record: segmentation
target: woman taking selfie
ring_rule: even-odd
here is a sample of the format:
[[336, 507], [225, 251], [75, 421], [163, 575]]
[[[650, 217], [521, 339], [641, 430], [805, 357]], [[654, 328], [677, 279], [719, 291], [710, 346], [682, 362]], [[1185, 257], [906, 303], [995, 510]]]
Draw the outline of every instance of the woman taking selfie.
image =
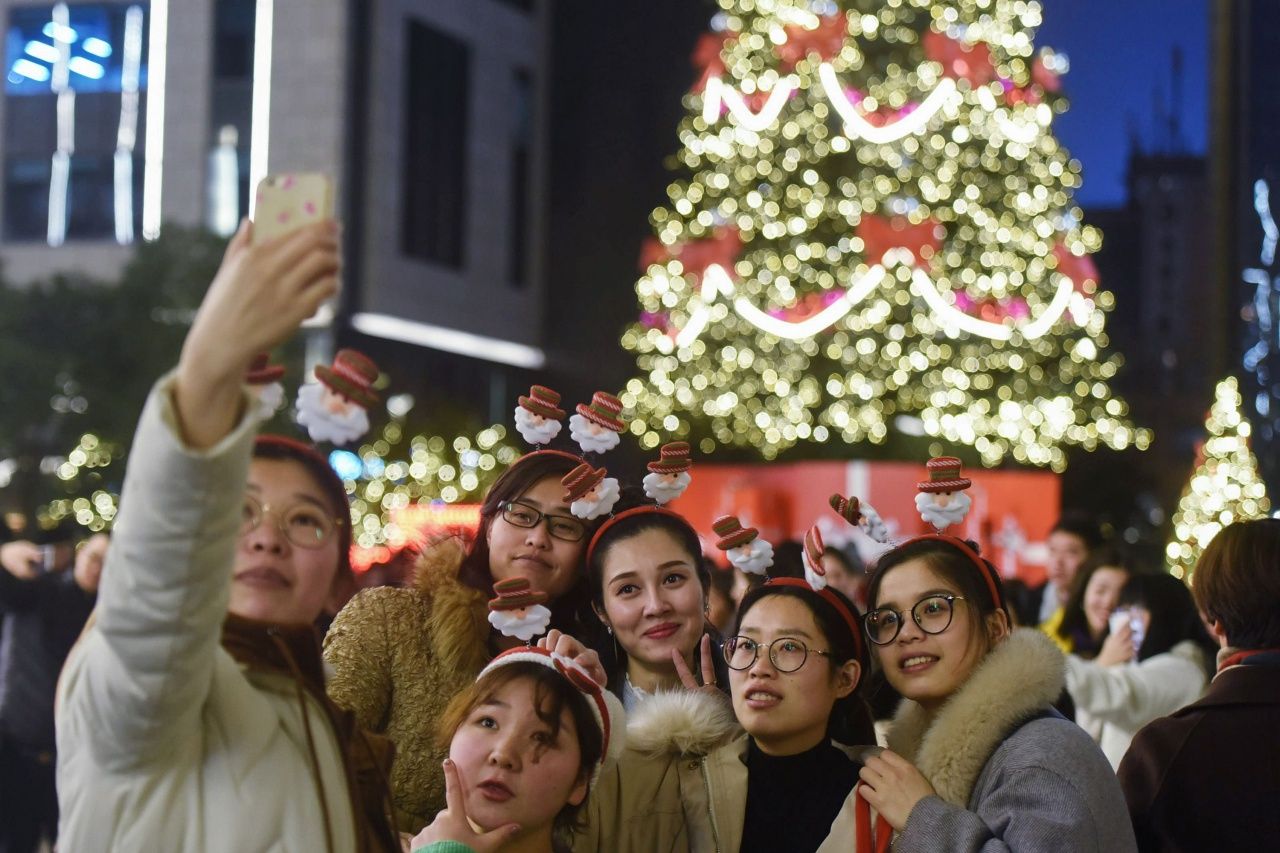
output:
[[582, 599], [582, 556], [592, 525], [571, 515], [561, 479], [582, 461], [571, 454], [543, 449], [519, 458], [494, 484], [482, 504], [478, 532], [468, 545], [453, 537], [430, 546], [420, 559], [412, 588], [374, 588], [356, 595], [336, 617], [324, 642], [325, 659], [334, 671], [327, 688], [335, 703], [354, 711], [361, 724], [391, 738], [397, 745], [392, 777], [397, 824], [402, 831], [417, 832], [444, 806], [444, 779], [439, 769], [446, 752], [438, 743], [441, 714], [451, 699], [469, 685], [494, 654], [520, 641], [498, 634], [489, 624], [487, 602], [494, 596], [494, 583], [523, 577], [534, 591], [545, 594], [553, 613], [551, 624], [559, 628], [571, 627], [575, 604]]
[[[948, 536], [928, 535], [908, 541], [879, 558], [870, 584], [866, 631], [888, 680], [905, 698], [888, 731], [888, 750], [865, 761], [859, 792], [875, 811], [874, 849], [884, 849], [892, 835], [895, 851], [978, 850], [1134, 850], [1134, 841], [1121, 793], [1105, 757], [1084, 732], [1051, 709], [1063, 686], [1063, 657], [1046, 636], [1030, 628], [1012, 631], [999, 575], [968, 543]], [[864, 820], [861, 853], [872, 827]]]
[[662, 850], [777, 851], [813, 851], [819, 849], [843, 811], [851, 809], [859, 765], [833, 743], [867, 743], [874, 736], [857, 688], [868, 659], [851, 602], [832, 589], [816, 592], [803, 580], [786, 578], [774, 580], [746, 594], [734, 633], [722, 646], [730, 672], [731, 707], [714, 685], [699, 686], [690, 678], [684, 691], [660, 694], [642, 703], [628, 725], [627, 747], [617, 767], [606, 770], [590, 803], [587, 829], [575, 842], [575, 850], [646, 851]]
[[1076, 722], [1097, 741], [1113, 766], [1118, 768], [1136, 732], [1148, 723], [1197, 700], [1211, 678], [1216, 651], [1185, 584], [1168, 574], [1133, 575], [1120, 593], [1114, 615], [1115, 626], [1092, 662], [1068, 655], [1065, 681], [1076, 705]]

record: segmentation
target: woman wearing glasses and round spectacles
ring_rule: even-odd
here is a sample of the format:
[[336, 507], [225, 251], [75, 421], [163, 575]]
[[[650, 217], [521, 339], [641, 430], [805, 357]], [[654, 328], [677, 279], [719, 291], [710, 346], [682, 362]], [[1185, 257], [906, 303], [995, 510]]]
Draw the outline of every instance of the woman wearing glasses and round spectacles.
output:
[[416, 833], [445, 808], [445, 786], [440, 764], [447, 754], [438, 744], [439, 720], [451, 698], [469, 686], [484, 666], [500, 651], [517, 641], [495, 634], [486, 618], [494, 583], [514, 577], [527, 578], [532, 589], [546, 593], [554, 628], [577, 634], [576, 614], [586, 601], [582, 554], [595, 525], [571, 516], [561, 479], [582, 461], [569, 453], [544, 449], [521, 457], [495, 482], [482, 504], [477, 535], [467, 543], [452, 536], [429, 545], [418, 562], [412, 588], [377, 587], [357, 594], [336, 617], [325, 639], [325, 658], [334, 670], [326, 689], [338, 704], [353, 711], [361, 724], [394, 739], [397, 746], [392, 778], [397, 824], [403, 832]]
[[1011, 630], [1003, 586], [994, 566], [979, 556], [974, 545], [949, 536], [927, 535], [908, 541], [879, 558], [867, 593], [870, 607], [864, 618], [866, 634], [888, 681], [904, 698], [888, 732], [889, 750], [865, 758], [858, 795], [877, 811], [874, 822], [866, 810], [853, 832], [878, 850], [895, 838], [894, 851], [997, 848], [1010, 850], [1085, 849], [1123, 851], [1136, 849], [1124, 802], [1111, 767], [1088, 735], [1052, 709], [1065, 684], [1063, 657], [1048, 637], [1032, 629]]
[[836, 590], [815, 591], [803, 580], [781, 577], [745, 595], [734, 631], [721, 648], [729, 669], [731, 704], [710, 688], [660, 693], [640, 704], [628, 723], [627, 748], [617, 766], [606, 769], [589, 805], [588, 827], [575, 843], [576, 850], [642, 851], [687, 849], [735, 851], [847, 849], [851, 839], [834, 830], [843, 823], [852, 823], [852, 792], [861, 766], [836, 744], [873, 743], [874, 733], [858, 687], [869, 661], [853, 604]]

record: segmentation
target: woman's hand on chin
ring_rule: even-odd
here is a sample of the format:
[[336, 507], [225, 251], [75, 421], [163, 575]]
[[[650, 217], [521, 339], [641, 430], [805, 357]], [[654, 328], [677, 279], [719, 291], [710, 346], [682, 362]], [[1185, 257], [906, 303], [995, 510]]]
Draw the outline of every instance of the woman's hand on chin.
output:
[[459, 771], [453, 761], [446, 759], [443, 763], [446, 785], [446, 809], [438, 814], [433, 822], [412, 839], [410, 850], [415, 851], [437, 842], [452, 841], [464, 844], [476, 853], [495, 853], [522, 828], [517, 824], [508, 824], [487, 832], [481, 832], [474, 828], [466, 815], [465, 796]]
[[920, 800], [936, 793], [931, 785], [918, 769], [904, 758], [887, 749], [878, 755], [868, 758], [860, 772], [862, 797], [898, 832], [904, 828], [911, 811]]

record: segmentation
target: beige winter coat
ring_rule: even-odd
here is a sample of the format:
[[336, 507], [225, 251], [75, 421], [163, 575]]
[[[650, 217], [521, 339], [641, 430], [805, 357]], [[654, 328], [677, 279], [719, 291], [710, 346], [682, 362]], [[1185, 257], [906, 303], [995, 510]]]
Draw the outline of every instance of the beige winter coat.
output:
[[[748, 785], [747, 756], [748, 736], [737, 723], [727, 698], [696, 692], [683, 691], [656, 694], [641, 704], [628, 721], [626, 750], [617, 765], [605, 768], [588, 804], [586, 830], [575, 838], [574, 851], [615, 851], [619, 853], [736, 853], [741, 845]], [[851, 793], [833, 827], [846, 823], [852, 827], [854, 801]], [[847, 849], [853, 842], [833, 835], [819, 849]]]
[[[162, 379], [145, 407], [131, 452], [119, 518], [104, 569], [95, 619], [69, 657], [59, 686], [57, 780], [61, 810], [59, 849], [76, 853], [96, 851], [151, 851], [315, 853], [358, 850], [358, 824], [339, 736], [325, 703], [287, 676], [243, 667], [220, 645], [256, 418], [246, 415], [231, 434], [209, 450], [192, 451], [180, 441], [167, 381]], [[245, 412], [254, 405], [246, 394]]]
[[428, 551], [420, 561], [412, 590], [386, 587], [367, 590], [354, 597], [334, 620], [324, 641], [325, 659], [333, 670], [326, 685], [331, 700], [355, 713], [360, 726], [391, 738], [397, 748], [391, 776], [397, 826], [403, 832], [416, 833], [445, 808], [442, 763], [448, 751], [437, 747], [440, 717], [451, 699], [472, 683], [491, 656], [489, 649], [490, 626], [487, 621], [487, 595], [458, 580], [464, 545], [457, 539], [446, 539]]

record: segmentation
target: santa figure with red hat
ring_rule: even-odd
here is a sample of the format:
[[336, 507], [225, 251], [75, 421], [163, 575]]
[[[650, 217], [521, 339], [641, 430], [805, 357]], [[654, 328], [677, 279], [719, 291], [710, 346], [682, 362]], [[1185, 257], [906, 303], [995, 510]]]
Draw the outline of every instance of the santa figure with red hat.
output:
[[488, 620], [492, 627], [502, 635], [513, 637], [528, 643], [535, 637], [546, 632], [552, 615], [550, 610], [544, 606], [547, 596], [544, 592], [533, 590], [529, 580], [524, 577], [512, 577], [495, 583], [493, 587], [496, 597], [488, 602]]
[[548, 444], [560, 433], [565, 412], [559, 408], [560, 394], [549, 388], [539, 385], [532, 385], [528, 396], [519, 396], [519, 404], [515, 410], [515, 423], [517, 430], [527, 443], [534, 445]]
[[712, 523], [713, 531], [720, 537], [715, 546], [725, 552], [727, 558], [734, 567], [748, 574], [764, 575], [773, 564], [774, 552], [771, 543], [760, 538], [757, 529], [752, 527], [743, 528], [737, 516], [721, 516]]
[[972, 486], [972, 481], [961, 476], [961, 461], [954, 457], [935, 457], [926, 464], [929, 480], [918, 483], [918, 493], [915, 500], [922, 519], [940, 532], [949, 526], [962, 523], [971, 506], [971, 498], [963, 492]]
[[584, 520], [591, 520], [611, 512], [620, 495], [620, 487], [617, 479], [606, 476], [607, 472], [604, 468], [595, 469], [588, 462], [583, 462], [563, 477], [561, 482], [566, 490], [564, 499], [573, 515]]
[[680, 441], [666, 444], [660, 447], [660, 459], [647, 465], [649, 473], [643, 479], [642, 483], [645, 495], [659, 504], [664, 504], [679, 497], [687, 488], [691, 480], [690, 446], [685, 442]]
[[313, 442], [329, 442], [340, 445], [354, 441], [364, 435], [370, 426], [367, 410], [378, 403], [379, 397], [372, 387], [380, 372], [374, 362], [360, 352], [350, 349], [342, 349], [336, 354], [332, 366], [318, 365], [314, 372], [314, 381], [304, 384], [299, 390], [296, 406], [298, 423], [305, 427]]
[[620, 434], [626, 427], [621, 417], [622, 403], [616, 396], [602, 391], [596, 391], [590, 404], [579, 404], [576, 409], [577, 413], [570, 417], [570, 435], [585, 453], [601, 453], [612, 449], [620, 443]]
[[245, 376], [245, 383], [256, 397], [259, 403], [258, 415], [263, 420], [269, 420], [285, 403], [285, 390], [280, 381], [286, 371], [282, 366], [269, 364], [269, 353], [259, 353], [254, 359]]

